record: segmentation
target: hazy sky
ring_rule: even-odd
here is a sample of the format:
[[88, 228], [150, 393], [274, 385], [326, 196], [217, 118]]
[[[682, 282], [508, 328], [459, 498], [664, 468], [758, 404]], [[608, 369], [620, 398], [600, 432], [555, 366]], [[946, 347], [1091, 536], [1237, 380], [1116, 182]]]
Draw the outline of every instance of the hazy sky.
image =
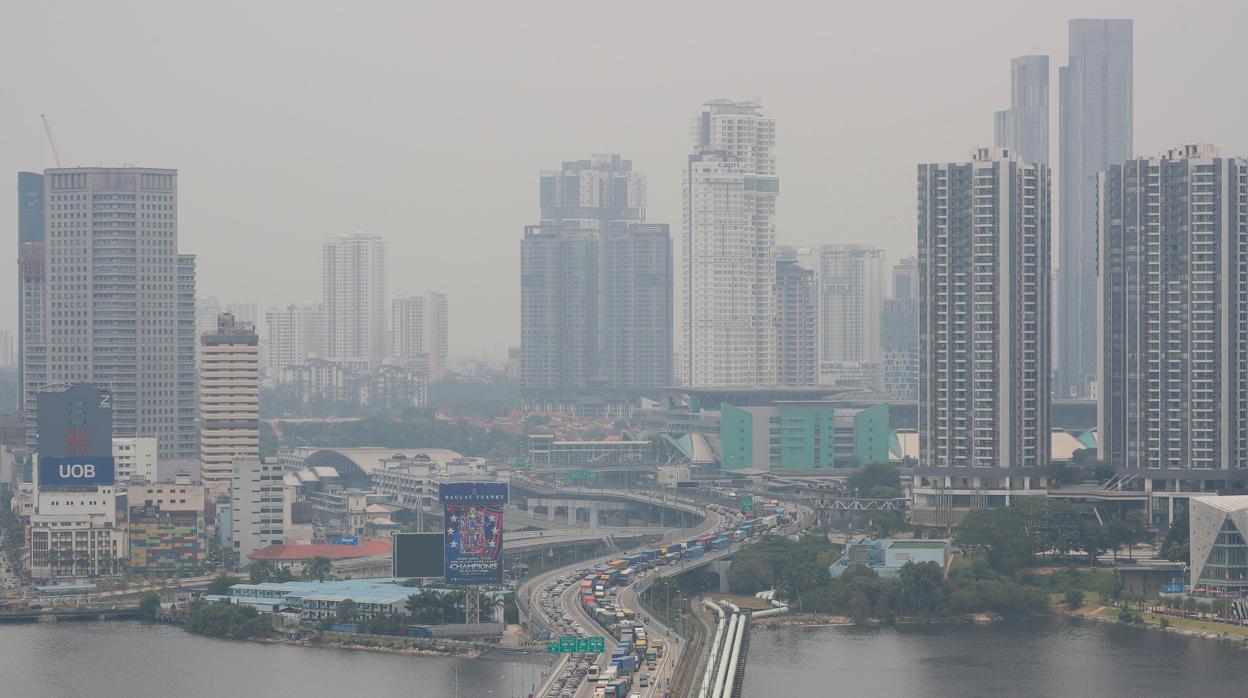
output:
[[537, 221], [537, 172], [598, 152], [621, 152], [649, 176], [649, 220], [680, 228], [680, 175], [688, 148], [689, 118], [711, 97], [754, 98], [777, 120], [779, 243], [864, 242], [880, 244], [894, 257], [912, 253], [915, 243], [915, 164], [967, 159], [971, 146], [992, 144], [992, 112], [1008, 105], [1008, 59], [1028, 52], [1051, 55], [1051, 108], [1057, 110], [1057, 68], [1066, 62], [1066, 20], [1073, 17], [1130, 17], [1135, 19], [1135, 149], [1146, 154], [1181, 141], [1215, 142], [1227, 154], [1248, 155], [1246, 3], [1227, 2], [685, 2], [349, 2], [205, 1], [0, 2], [0, 171], [10, 184], [0, 200], [0, 268], [9, 288], [0, 295], [0, 328], [15, 329], [16, 171], [54, 166], [38, 117], [48, 113], [65, 165], [139, 165], [179, 169], [180, 251], [199, 255], [199, 294], [255, 301], [263, 308], [319, 296], [319, 245], [326, 236], [357, 229], [381, 232], [391, 246], [390, 295], [441, 289], [450, 294], [452, 354], [499, 355], [519, 338], [518, 261], [523, 225]]

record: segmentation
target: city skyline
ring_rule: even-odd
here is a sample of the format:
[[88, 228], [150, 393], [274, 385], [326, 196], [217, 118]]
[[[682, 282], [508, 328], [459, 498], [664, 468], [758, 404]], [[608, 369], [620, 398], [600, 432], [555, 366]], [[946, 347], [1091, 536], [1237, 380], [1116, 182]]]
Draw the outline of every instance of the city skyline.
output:
[[[1198, 90], [1181, 108], [1167, 97], [1190, 74], [1201, 74], [1202, 84], [1231, 79], [1241, 64], [1213, 58], [1215, 46], [1245, 10], [1231, 6], [1218, 15], [1127, 3], [1069, 4], [976, 9], [982, 21], [1016, 21], [1029, 31], [992, 37], [959, 20], [953, 8], [909, 8], [899, 32], [867, 47], [847, 29], [815, 29], [840, 21], [848, 27], [892, 18], [882, 11], [803, 8], [796, 16], [751, 16], [768, 27], [795, 31], [794, 48], [775, 45], [765, 73], [742, 57], [663, 69], [669, 79], [644, 103], [622, 104], [591, 120], [584, 104], [543, 91], [544, 104], [505, 123], [474, 100], [451, 108], [444, 83], [417, 65], [424, 48], [391, 53], [382, 70], [394, 83], [397, 70], [429, 85], [427, 100], [349, 89], [341, 100], [350, 113], [294, 86], [284, 95], [292, 106], [225, 119], [220, 132], [180, 138], [179, 128], [212, 105], [197, 97], [163, 103], [143, 128], [123, 127], [127, 109], [90, 115], [77, 106], [79, 98], [101, 100], [100, 89], [51, 65], [39, 85], [19, 75], [12, 93], [30, 111], [0, 116], [0, 126], [9, 136], [0, 163], [9, 172], [54, 166], [37, 113], [47, 112], [66, 164], [129, 163], [178, 167], [182, 183], [181, 230], [186, 252], [200, 255], [200, 293], [252, 301], [264, 309], [318, 296], [317, 282], [298, 271], [316, 263], [319, 239], [355, 228], [382, 231], [413, 272], [456, 298], [456, 316], [489, 318], [454, 334], [450, 354], [477, 356], [487, 347], [498, 360], [519, 337], [517, 315], [497, 311], [495, 287], [482, 288], [479, 278], [498, 278], [509, 289], [518, 269], [518, 250], [508, 242], [517, 220], [531, 220], [532, 174], [563, 153], [624, 152], [649, 176], [648, 219], [678, 224], [686, 116], [706, 97], [758, 98], [783, 127], [776, 154], [787, 184], [777, 214], [777, 243], [796, 246], [869, 240], [885, 249], [890, 260], [913, 253], [910, 178], [915, 161], [955, 160], [992, 138], [992, 112], [1008, 104], [1010, 58], [1030, 53], [1050, 56], [1050, 104], [1057, 105], [1057, 70], [1066, 55], [1066, 19], [1073, 17], [1134, 17], [1137, 50], [1135, 152], [1153, 152], [1179, 141], [1217, 142], [1229, 152], [1248, 152], [1248, 139], [1234, 123], [1238, 96]], [[275, 182], [262, 200], [225, 175], [238, 162], [250, 162]], [[658, 59], [671, 56], [661, 40], [689, 29], [694, 19], [679, 11], [666, 27], [627, 26], [629, 33], [660, 40]], [[498, 165], [480, 172], [460, 157], [467, 139], [483, 135]], [[264, 99], [258, 80], [227, 65], [228, 77], [244, 99]], [[520, 92], [542, 73], [524, 57], [504, 70]], [[835, 67], [843, 53], [882, 59], [869, 77]], [[98, 41], [68, 25], [50, 47], [59, 51]], [[626, 69], [591, 53], [576, 75], [592, 70], [618, 78]], [[174, 54], [169, 66], [193, 85], [207, 68]], [[490, 194], [491, 207], [474, 207], [455, 191], [463, 180]], [[16, 331], [16, 298], [0, 298], [0, 326]], [[31, 49], [36, 30], [1, 49], [14, 60]], [[39, 28], [58, 15], [45, 8], [17, 8]], [[310, 61], [336, 87], [348, 78], [343, 69]], [[921, 104], [954, 94], [943, 113], [932, 116]], [[106, 68], [134, 54], [124, 46], [99, 59]], [[295, 148], [314, 134], [330, 143], [327, 150]], [[931, 58], [932, 48], [961, 42], [969, 48]], [[828, 236], [808, 221], [844, 219]], [[15, 200], [2, 197], [0, 219], [15, 219]], [[764, 79], [777, 68], [794, 77], [783, 84]], [[740, 15], [712, 20], [721, 29], [741, 24]], [[346, 58], [343, 66], [358, 78], [362, 59]], [[826, 89], [794, 89], [817, 75]], [[123, 28], [121, 36], [146, 35], [141, 23]], [[216, 201], [235, 201], [239, 215], [228, 215]], [[262, 26], [277, 19], [262, 7], [256, 19]], [[832, 32], [844, 45], [818, 41], [823, 31]], [[311, 207], [304, 200], [309, 192], [327, 194]], [[250, 31], [239, 38], [244, 46], [261, 40]], [[376, 166], [377, 177], [358, 177], [355, 172]], [[349, 148], [339, 135], [352, 124], [352, 134]], [[828, 141], [824, 130], [854, 137]], [[550, 17], [540, 10], [520, 25]], [[371, 153], [391, 152], [380, 165]], [[245, 243], [255, 254], [234, 254]], [[1049, 131], [1056, 146], [1055, 114]], [[105, 27], [117, 21], [101, 15]]]

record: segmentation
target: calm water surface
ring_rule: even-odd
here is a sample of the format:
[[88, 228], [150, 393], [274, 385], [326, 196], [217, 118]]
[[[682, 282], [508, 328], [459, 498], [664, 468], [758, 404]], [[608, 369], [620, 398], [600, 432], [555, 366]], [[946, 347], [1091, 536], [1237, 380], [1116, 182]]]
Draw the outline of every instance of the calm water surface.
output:
[[1096, 622], [1060, 619], [1008, 624], [906, 627], [898, 629], [840, 627], [826, 628], [786, 628], [751, 632], [745, 689], [747, 698], [778, 696], [965, 696], [973, 697], [1036, 696], [1130, 696], [1134, 698], [1157, 696], [1248, 696], [1248, 652], [1235, 644]]
[[224, 641], [193, 636], [176, 627], [126, 622], [82, 622], [0, 626], [0, 698], [50, 697], [62, 698], [175, 696], [179, 698], [267, 698], [333, 696], [341, 698], [423, 698], [427, 697], [504, 698], [527, 695], [545, 657], [506, 657], [472, 660]]

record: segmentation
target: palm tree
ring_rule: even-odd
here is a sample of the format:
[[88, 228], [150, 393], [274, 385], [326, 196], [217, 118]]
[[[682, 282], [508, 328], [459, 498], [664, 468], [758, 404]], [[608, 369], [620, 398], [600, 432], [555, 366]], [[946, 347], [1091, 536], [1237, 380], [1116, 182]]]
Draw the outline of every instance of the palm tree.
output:
[[253, 584], [260, 584], [272, 581], [274, 577], [274, 566], [269, 560], [260, 560], [253, 563], [249, 569], [250, 582]]

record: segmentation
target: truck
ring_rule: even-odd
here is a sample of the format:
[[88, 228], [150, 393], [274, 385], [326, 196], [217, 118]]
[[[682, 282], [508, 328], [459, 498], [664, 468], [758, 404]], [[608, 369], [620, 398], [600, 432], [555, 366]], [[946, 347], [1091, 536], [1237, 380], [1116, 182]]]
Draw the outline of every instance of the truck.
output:
[[667, 552], [670, 553], [674, 552], [679, 553], [684, 550], [684, 545], [681, 543], [675, 543], [667, 547]]
[[616, 578], [616, 583], [620, 586], [626, 586], [631, 584], [635, 574], [635, 568], [629, 567], [618, 574]]
[[624, 559], [617, 559], [608, 563], [608, 568], [615, 570], [619, 570], [624, 569], [627, 565], [627, 561]]

